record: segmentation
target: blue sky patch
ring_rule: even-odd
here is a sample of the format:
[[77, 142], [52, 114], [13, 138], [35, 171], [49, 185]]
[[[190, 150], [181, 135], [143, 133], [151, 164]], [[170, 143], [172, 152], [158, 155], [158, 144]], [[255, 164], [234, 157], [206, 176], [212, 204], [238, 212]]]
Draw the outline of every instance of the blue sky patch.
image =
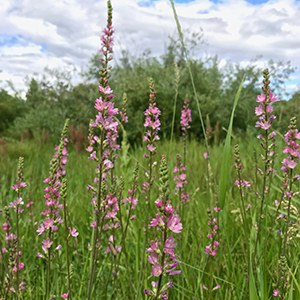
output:
[[[32, 40], [31, 38], [27, 38], [22, 35], [14, 35], [0, 34], [0, 48], [3, 47], [24, 46], [23, 47], [29, 46], [27, 45], [31, 44], [35, 44]], [[41, 52], [45, 53], [46, 52], [48, 47], [46, 43], [40, 43], [39, 45], [41, 48]]]
[[5, 46], [23, 45], [27, 44], [28, 43], [25, 38], [21, 35], [12, 35], [0, 34], [0, 47]]

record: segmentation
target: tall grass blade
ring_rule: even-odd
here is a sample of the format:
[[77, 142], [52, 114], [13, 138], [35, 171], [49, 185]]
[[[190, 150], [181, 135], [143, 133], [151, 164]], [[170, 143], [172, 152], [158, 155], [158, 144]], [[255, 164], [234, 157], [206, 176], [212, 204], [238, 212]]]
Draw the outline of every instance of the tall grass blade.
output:
[[260, 300], [258, 296], [255, 280], [254, 274], [253, 273], [252, 254], [254, 251], [256, 236], [256, 231], [254, 226], [256, 218], [256, 214], [254, 214], [252, 218], [252, 225], [253, 225], [251, 230], [250, 237], [249, 245], [250, 249], [249, 254], [250, 255], [249, 260], [249, 299], [252, 300]]
[[207, 137], [204, 123], [197, 93], [194, 81], [194, 78], [191, 70], [190, 61], [188, 57], [187, 51], [185, 46], [183, 33], [181, 27], [173, 0], [170, 0], [177, 28], [181, 44], [184, 57], [185, 58], [188, 69], [189, 74], [192, 85], [193, 91], [197, 106], [197, 108], [201, 124], [201, 126], [203, 134], [205, 140], [205, 144], [208, 152], [208, 141]]
[[245, 80], [245, 75], [244, 75], [240, 84], [237, 92], [235, 96], [234, 102], [232, 110], [229, 124], [228, 128], [224, 147], [223, 152], [222, 162], [221, 169], [219, 185], [219, 192], [220, 206], [222, 210], [224, 207], [227, 191], [228, 182], [228, 178], [230, 178], [231, 154], [231, 143], [232, 133], [233, 121], [235, 112], [240, 96], [242, 89], [243, 84]]

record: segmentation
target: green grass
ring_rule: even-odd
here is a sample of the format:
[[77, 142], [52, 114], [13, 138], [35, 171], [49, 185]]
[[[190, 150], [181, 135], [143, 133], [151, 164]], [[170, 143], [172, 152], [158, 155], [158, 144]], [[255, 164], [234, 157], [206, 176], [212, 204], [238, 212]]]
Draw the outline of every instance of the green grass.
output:
[[[209, 232], [207, 210], [211, 203], [208, 178], [207, 163], [202, 157], [206, 146], [191, 140], [188, 145], [187, 174], [188, 178], [188, 191], [191, 196], [191, 200], [184, 209], [183, 225], [184, 229], [179, 239], [177, 251], [180, 257], [182, 274], [174, 278], [174, 287], [170, 293], [170, 299], [271, 299], [272, 290], [277, 278], [280, 240], [274, 220], [273, 200], [279, 197], [278, 189], [273, 189], [268, 196], [267, 202], [270, 207], [268, 211], [270, 236], [260, 250], [265, 259], [267, 268], [261, 278], [254, 267], [247, 278], [247, 247], [252, 245], [253, 237], [248, 240], [242, 229], [238, 191], [233, 185], [236, 176], [230, 164], [227, 171], [227, 187], [226, 210], [220, 212], [220, 246], [217, 257], [212, 258], [203, 253], [208, 241], [206, 236]], [[0, 157], [1, 181], [1, 206], [6, 205], [15, 198], [9, 188], [14, 181], [18, 156], [22, 154], [25, 158], [25, 179], [28, 184], [24, 198], [26, 204], [30, 200], [35, 202], [33, 209], [34, 215], [30, 218], [27, 210], [21, 217], [21, 243], [23, 250], [23, 259], [26, 266], [23, 275], [27, 282], [27, 290], [24, 295], [24, 299], [42, 299], [45, 288], [45, 266], [42, 260], [36, 259], [36, 253], [41, 251], [41, 238], [37, 237], [36, 229], [41, 219], [40, 213], [44, 206], [43, 191], [43, 179], [48, 176], [49, 162], [53, 153], [51, 146], [30, 142], [24, 144], [17, 143], [9, 145], [8, 152]], [[67, 169], [68, 189], [67, 198], [71, 223], [77, 227], [79, 235], [76, 243], [72, 244], [72, 282], [74, 299], [85, 299], [88, 276], [89, 246], [91, 238], [91, 230], [90, 225], [92, 213], [90, 195], [86, 188], [94, 176], [94, 166], [85, 153], [78, 154], [71, 148]], [[123, 256], [117, 282], [117, 290], [114, 295], [115, 299], [134, 299], [134, 295], [143, 295], [142, 290], [137, 291], [139, 275], [141, 271], [150, 275], [151, 270], [140, 270], [140, 260], [145, 251], [143, 244], [143, 215], [146, 208], [143, 195], [139, 190], [138, 199], [137, 218], [129, 228], [127, 244], [127, 257]], [[98, 272], [95, 299], [111, 299], [113, 292], [113, 283], [110, 272], [111, 264], [110, 256], [102, 256], [103, 262]], [[127, 179], [131, 178], [134, 166], [137, 161], [141, 164], [139, 178], [140, 185], [145, 180], [144, 173], [145, 162], [142, 148], [129, 149], [128, 157], [118, 160], [126, 163], [126, 168], [121, 164], [116, 165], [116, 174]], [[299, 277], [298, 266], [299, 244], [297, 239], [293, 239], [290, 248], [296, 252], [288, 259], [293, 289], [289, 293], [289, 299], [299, 299]], [[64, 251], [61, 251], [57, 264], [53, 265], [52, 294], [58, 296], [66, 290], [66, 281]], [[253, 161], [253, 150], [258, 147], [256, 140], [250, 137], [240, 143], [241, 154], [245, 167], [243, 171], [246, 179], [254, 178]], [[223, 145], [211, 147], [210, 160], [212, 170], [212, 184], [217, 188], [224, 157]], [[168, 162], [171, 185], [170, 189], [174, 190], [174, 184], [171, 179], [177, 152], [182, 152], [183, 145], [179, 142], [165, 142], [160, 145], [157, 161], [162, 153], [169, 153]], [[247, 203], [251, 203], [252, 207], [247, 213], [249, 220], [253, 219], [252, 234], [255, 234], [255, 212], [259, 202], [254, 190], [246, 197]], [[211, 292], [201, 289], [204, 283], [207, 287], [211, 282], [213, 287], [218, 283], [222, 288]], [[130, 180], [126, 180], [125, 191], [129, 188]], [[154, 193], [158, 197], [158, 188], [155, 184]], [[3, 231], [1, 231], [1, 244], [4, 239]], [[154, 214], [154, 203], [150, 214]], [[265, 290], [262, 298], [262, 286]], [[277, 166], [281, 163], [278, 157]], [[280, 183], [278, 178], [276, 186]]]

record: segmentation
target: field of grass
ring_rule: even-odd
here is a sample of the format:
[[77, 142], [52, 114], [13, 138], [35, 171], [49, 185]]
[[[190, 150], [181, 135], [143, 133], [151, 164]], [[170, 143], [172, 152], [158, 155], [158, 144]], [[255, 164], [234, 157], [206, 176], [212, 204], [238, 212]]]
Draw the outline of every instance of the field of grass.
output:
[[[255, 219], [260, 204], [260, 200], [254, 187], [245, 196], [246, 205], [247, 231], [243, 229], [242, 209], [239, 191], [233, 184], [237, 176], [232, 163], [230, 167], [226, 202], [222, 210], [216, 214], [220, 226], [217, 237], [220, 244], [216, 256], [207, 255], [204, 250], [209, 243], [207, 236], [211, 230], [207, 224], [214, 207], [218, 206], [218, 187], [224, 150], [223, 145], [212, 147], [209, 160], [203, 158], [205, 146], [192, 140], [187, 146], [187, 171], [188, 191], [191, 196], [190, 203], [180, 204], [176, 195], [171, 197], [175, 207], [179, 206], [183, 227], [176, 250], [182, 275], [173, 276], [174, 287], [170, 290], [169, 299], [270, 299], [275, 288], [280, 280], [280, 252], [281, 238], [278, 234], [279, 224], [276, 215], [274, 200], [280, 198], [280, 179], [275, 177], [267, 198], [266, 222], [261, 241], [258, 245], [257, 255], [261, 260], [254, 270], [256, 279], [252, 284], [248, 269], [251, 249], [254, 245], [257, 224]], [[2, 155], [0, 160], [1, 178], [1, 208], [8, 204], [16, 197], [10, 188], [15, 180], [18, 157], [22, 154], [25, 158], [24, 167], [24, 178], [28, 185], [23, 196], [25, 204], [34, 201], [33, 205], [20, 216], [20, 243], [23, 252], [22, 259], [26, 265], [21, 275], [27, 287], [21, 299], [43, 299], [45, 292], [46, 265], [44, 260], [37, 258], [37, 253], [41, 251], [41, 240], [36, 231], [41, 221], [40, 213], [44, 207], [43, 190], [45, 186], [42, 180], [48, 176], [50, 159], [52, 155], [51, 145], [45, 145], [38, 142], [30, 142], [23, 144], [17, 143], [9, 145], [8, 153]], [[141, 265], [145, 251], [145, 212], [148, 208], [145, 203], [145, 196], [141, 191], [142, 183], [145, 179], [144, 171], [147, 167], [142, 148], [129, 150], [126, 156], [121, 154], [116, 169], [117, 178], [132, 178], [132, 171], [137, 161], [140, 165], [138, 183], [136, 219], [130, 224], [126, 243], [126, 254], [121, 257], [119, 270], [116, 276], [112, 275], [112, 258], [109, 254], [101, 256], [101, 267], [98, 271], [94, 299], [140, 299], [144, 297], [143, 289], [150, 286], [151, 268]], [[94, 179], [93, 163], [89, 161], [86, 153], [76, 153], [70, 144], [70, 151], [67, 169], [68, 190], [67, 195], [69, 222], [77, 228], [79, 235], [71, 244], [71, 282], [74, 299], [84, 299], [87, 291], [90, 254], [92, 210], [90, 194], [85, 187]], [[288, 261], [289, 299], [296, 299], [300, 296], [298, 282], [298, 238], [295, 234], [290, 240], [288, 253], [292, 253]], [[244, 165], [243, 176], [253, 184], [255, 183], [255, 151], [259, 151], [259, 142], [250, 137], [240, 143], [240, 149]], [[67, 290], [65, 252], [63, 248], [57, 255], [56, 263], [52, 265], [51, 286], [51, 294], [58, 297]], [[174, 192], [173, 170], [177, 154], [183, 152], [183, 145], [180, 141], [172, 143], [165, 141], [160, 146], [155, 160], [159, 163], [162, 152], [167, 156], [169, 173], [170, 191]], [[154, 184], [151, 207], [151, 216], [155, 215], [154, 201], [159, 195], [157, 184]], [[130, 187], [131, 181], [126, 179], [122, 198]], [[1, 276], [3, 281], [6, 267], [2, 259], [1, 264]], [[1, 247], [5, 246], [3, 230], [1, 236]], [[156, 167], [155, 178], [160, 177]], [[208, 161], [212, 169], [208, 172]], [[4, 285], [0, 291], [4, 294]], [[277, 166], [281, 165], [278, 157]], [[258, 185], [262, 182], [258, 177]], [[4, 220], [4, 212], [0, 215]]]
[[[153, 80], [149, 80], [149, 107], [144, 113], [144, 145], [130, 147], [126, 142], [126, 103], [117, 111], [114, 106], [114, 96], [109, 84], [109, 66], [112, 50], [112, 8], [108, 0], [108, 22], [102, 36], [102, 66], [99, 83], [99, 97], [95, 102], [95, 119], [90, 121], [87, 152], [78, 154], [68, 139], [68, 121], [56, 146], [36, 140], [21, 143], [16, 141], [2, 142], [0, 150], [0, 215], [2, 226], [0, 233], [0, 300], [7, 299], [152, 299], [206, 299], [235, 300], [300, 299], [299, 248], [300, 227], [299, 220], [299, 186], [300, 176], [297, 171], [300, 154], [300, 134], [295, 126], [296, 120], [292, 119], [286, 134], [272, 131], [272, 123], [275, 119], [273, 105], [277, 100], [270, 90], [270, 76], [267, 69], [263, 75], [263, 93], [258, 95], [255, 113], [257, 117], [256, 130], [258, 138], [254, 138], [250, 133], [238, 138], [233, 133], [233, 120], [243, 82], [233, 100], [233, 107], [225, 141], [219, 145], [208, 145], [199, 103], [196, 112], [199, 116], [204, 139], [201, 143], [188, 138], [191, 111], [186, 100], [182, 110], [180, 124], [182, 136], [175, 141], [160, 140], [160, 110]], [[180, 25], [173, 5], [178, 30], [184, 46]], [[197, 91], [190, 71], [196, 101]], [[117, 136], [121, 131], [123, 140]]]

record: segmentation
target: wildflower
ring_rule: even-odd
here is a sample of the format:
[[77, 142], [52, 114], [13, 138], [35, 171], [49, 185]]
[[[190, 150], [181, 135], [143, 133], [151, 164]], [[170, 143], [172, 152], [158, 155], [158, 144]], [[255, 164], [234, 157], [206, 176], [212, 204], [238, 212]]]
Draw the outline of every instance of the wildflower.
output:
[[172, 282], [170, 281], [163, 285], [162, 284], [162, 277], [164, 276], [168, 277], [177, 275], [181, 273], [181, 271], [177, 269], [178, 263], [175, 253], [176, 244], [173, 233], [177, 234], [182, 231], [182, 224], [179, 216], [174, 209], [168, 194], [168, 175], [165, 157], [163, 155], [160, 170], [160, 198], [155, 201], [157, 212], [155, 216], [150, 223], [150, 227], [156, 228], [156, 230], [164, 233], [162, 237], [155, 239], [150, 242], [150, 246], [146, 251], [148, 254], [148, 261], [152, 266], [152, 270], [151, 275], [158, 279], [158, 281], [152, 281], [152, 290], [144, 289], [145, 295], [156, 297], [158, 299], [168, 299], [168, 294], [167, 289], [172, 287]]
[[243, 180], [235, 180], [234, 184], [238, 187], [242, 187], [249, 188], [251, 185], [249, 181]]
[[187, 98], [184, 100], [184, 104], [181, 113], [181, 122], [180, 120], [181, 129], [184, 135], [188, 134], [187, 133], [187, 131], [190, 127], [190, 123], [192, 122], [191, 112], [191, 110], [189, 107], [189, 101]]
[[[106, 232], [109, 237], [107, 241], [108, 245], [105, 252], [112, 253], [115, 257], [121, 250], [121, 245], [116, 245], [115, 230], [121, 227], [118, 217], [119, 209], [119, 202], [114, 191], [108, 191], [109, 182], [115, 188], [115, 177], [107, 174], [112, 174], [117, 156], [116, 152], [120, 147], [118, 142], [119, 123], [116, 118], [120, 115], [124, 122], [127, 121], [126, 107], [120, 112], [113, 102], [114, 98], [114, 94], [109, 84], [110, 70], [109, 63], [113, 57], [113, 36], [114, 30], [112, 24], [112, 7], [110, 1], [108, 0], [108, 9], [107, 24], [102, 33], [101, 40], [101, 56], [100, 58], [101, 66], [98, 91], [100, 95], [95, 101], [95, 108], [97, 112], [95, 119], [90, 122], [88, 139], [89, 145], [86, 150], [89, 152], [90, 159], [97, 162], [96, 173], [93, 184], [88, 187], [92, 194], [92, 202], [94, 214], [94, 219], [91, 225], [93, 229], [93, 239], [91, 247], [91, 260], [92, 262], [89, 277], [88, 292], [87, 299], [91, 299], [94, 284], [96, 276], [96, 272], [98, 252], [100, 248], [102, 232]], [[111, 230], [114, 234], [109, 234]]]
[[[259, 119], [256, 123], [256, 127], [258, 127], [267, 133], [263, 136], [261, 135], [260, 134], [259, 139], [263, 139], [266, 144], [266, 139], [273, 140], [276, 134], [273, 132], [270, 133], [269, 130], [272, 124], [272, 123], [276, 118], [276, 116], [272, 114], [273, 110], [272, 104], [278, 101], [277, 97], [270, 91], [269, 83], [270, 84], [269, 78], [269, 74], [268, 70], [264, 70], [264, 79], [263, 94], [258, 95], [257, 98], [257, 103], [259, 104], [255, 109], [255, 113], [259, 118]], [[271, 151], [268, 151], [269, 156]], [[272, 148], [271, 146], [270, 149]]]
[[44, 252], [47, 252], [50, 247], [51, 247], [53, 243], [54, 242], [49, 239], [49, 238], [47, 239], [42, 241], [42, 250], [43, 248]]
[[218, 283], [212, 290], [214, 291], [220, 289], [221, 287]]
[[[293, 233], [294, 222], [291, 218], [291, 214], [299, 212], [293, 203], [293, 200], [298, 193], [295, 189], [294, 185], [297, 175], [294, 175], [294, 169], [297, 167], [300, 155], [299, 151], [300, 145], [299, 143], [300, 135], [296, 127], [296, 118], [291, 118], [288, 132], [285, 135], [286, 146], [282, 152], [288, 156], [282, 160], [282, 164], [283, 178], [281, 187], [282, 195], [280, 201], [276, 201], [277, 207], [277, 220], [283, 224], [283, 228], [279, 228], [278, 233], [282, 237], [280, 263], [280, 267], [281, 273], [278, 282], [282, 295], [280, 295], [279, 289], [275, 289], [273, 293], [274, 297], [284, 297], [287, 291], [287, 287], [289, 283], [288, 265], [286, 255], [289, 241]], [[286, 211], [279, 213], [279, 209]]]
[[[272, 132], [271, 129], [272, 124], [276, 117], [273, 113], [273, 109], [272, 104], [278, 101], [277, 97], [271, 92], [270, 87], [270, 75], [268, 69], [263, 70], [263, 88], [262, 86], [263, 93], [257, 96], [257, 101], [258, 105], [256, 108], [255, 113], [258, 117], [258, 121], [256, 122], [256, 126], [262, 130], [262, 134], [258, 135], [262, 149], [263, 153], [261, 156], [264, 166], [262, 169], [258, 169], [259, 173], [263, 176], [263, 181], [262, 191], [260, 195], [260, 204], [257, 229], [257, 232], [254, 251], [256, 257], [257, 248], [258, 244], [261, 240], [261, 234], [263, 222], [262, 221], [263, 217], [263, 213], [265, 210], [265, 206], [266, 194], [270, 190], [266, 187], [271, 185], [272, 176], [270, 176], [274, 171], [273, 165], [274, 161], [275, 153], [275, 132]], [[244, 220], [245, 218], [245, 209], [244, 211]]]
[[219, 248], [219, 242], [217, 239], [219, 226], [218, 223], [218, 219], [216, 215], [216, 214], [220, 212], [220, 208], [217, 206], [216, 206], [213, 211], [213, 216], [210, 210], [208, 212], [209, 219], [208, 224], [209, 228], [210, 226], [210, 231], [207, 236], [207, 237], [209, 240], [209, 244], [206, 246], [205, 247], [204, 251], [206, 254], [211, 256], [214, 257], [216, 256]]
[[148, 161], [148, 167], [145, 173], [147, 179], [143, 184], [142, 192], [145, 193], [145, 201], [147, 205], [147, 210], [145, 218], [145, 222], [146, 234], [147, 236], [149, 218], [151, 195], [151, 191], [154, 178], [153, 174], [156, 164], [157, 164], [154, 160], [155, 155], [157, 149], [156, 144], [159, 139], [158, 133], [160, 129], [161, 124], [159, 118], [161, 112], [157, 106], [156, 101], [156, 93], [153, 80], [150, 77], [149, 82], [149, 87], [150, 91], [149, 98], [149, 104], [148, 108], [144, 111], [145, 120], [144, 124], [145, 130], [144, 139], [143, 139], [146, 145], [146, 152], [144, 156]]
[[177, 155], [177, 163], [174, 168], [173, 172], [175, 176], [174, 175], [174, 179], [176, 186], [176, 192], [179, 196], [179, 201], [183, 203], [187, 202], [191, 199], [189, 199], [189, 194], [186, 192], [185, 187], [187, 184], [187, 179], [186, 181], [187, 176], [186, 173], [186, 169], [184, 165], [181, 160], [181, 156], [179, 155]]
[[69, 231], [71, 236], [73, 237], [77, 237], [79, 234], [76, 229], [77, 228], [70, 228]]
[[145, 111], [144, 113], [145, 117], [144, 128], [145, 126], [146, 130], [144, 137], [144, 140], [147, 144], [147, 148], [150, 153], [154, 155], [156, 150], [155, 143], [159, 139], [158, 132], [160, 130], [160, 126], [161, 124], [159, 119], [160, 113], [161, 113], [159, 109], [156, 105], [156, 93], [154, 88], [154, 84], [152, 79], [149, 79], [150, 94], [149, 99], [149, 106]]
[[190, 127], [190, 123], [192, 122], [191, 111], [189, 107], [189, 102], [187, 98], [185, 98], [182, 110], [181, 111], [181, 120], [180, 122], [183, 140], [183, 163], [185, 166], [186, 162], [187, 144], [187, 136], [188, 130]]
[[[2, 225], [3, 230], [5, 233], [5, 247], [2, 247], [2, 252], [4, 260], [8, 259], [8, 266], [5, 280], [4, 284], [4, 288], [7, 292], [11, 292], [17, 294], [17, 295], [25, 289], [25, 285], [20, 281], [21, 277], [21, 271], [24, 269], [25, 265], [21, 260], [22, 254], [20, 242], [21, 237], [20, 230], [20, 218], [23, 211], [24, 202], [22, 198], [22, 194], [23, 190], [27, 185], [24, 180], [23, 172], [24, 164], [24, 158], [20, 156], [18, 164], [17, 175], [16, 181], [11, 188], [16, 192], [16, 199], [9, 203], [7, 207], [4, 208], [5, 216], [5, 221]], [[11, 208], [13, 210], [16, 216], [15, 224], [12, 224], [12, 219], [10, 213]]]
[[292, 117], [291, 122], [291, 123], [289, 127], [289, 131], [286, 133], [284, 137], [287, 144], [283, 151], [284, 154], [287, 154], [287, 157], [282, 161], [282, 165], [283, 165], [281, 169], [285, 172], [287, 172], [292, 169], [295, 169], [298, 163], [298, 161], [300, 157], [300, 153], [299, 148], [300, 148], [300, 144], [297, 143], [298, 140], [300, 140], [300, 134], [296, 128], [296, 119]]
[[42, 245], [43, 252], [47, 252], [54, 242], [53, 238], [50, 242], [50, 235], [53, 235], [53, 233], [58, 231], [58, 227], [63, 221], [62, 215], [63, 205], [61, 202], [61, 195], [62, 181], [66, 174], [66, 166], [68, 153], [67, 152], [67, 146], [68, 142], [67, 133], [69, 121], [67, 119], [62, 132], [59, 146], [55, 146], [55, 152], [52, 159], [50, 163], [50, 170], [49, 175], [44, 181], [47, 185], [44, 190], [45, 194], [44, 193], [45, 203], [46, 208], [41, 214], [46, 217], [44, 219], [37, 229], [38, 235], [43, 235], [48, 234], [48, 239], [43, 240]]
[[280, 297], [280, 291], [277, 289], [274, 290], [272, 295], [275, 297]]
[[181, 223], [180, 221], [180, 217], [177, 215], [171, 215], [168, 219], [167, 224], [168, 228], [173, 232], [176, 233], [180, 233], [182, 229], [183, 228]]

